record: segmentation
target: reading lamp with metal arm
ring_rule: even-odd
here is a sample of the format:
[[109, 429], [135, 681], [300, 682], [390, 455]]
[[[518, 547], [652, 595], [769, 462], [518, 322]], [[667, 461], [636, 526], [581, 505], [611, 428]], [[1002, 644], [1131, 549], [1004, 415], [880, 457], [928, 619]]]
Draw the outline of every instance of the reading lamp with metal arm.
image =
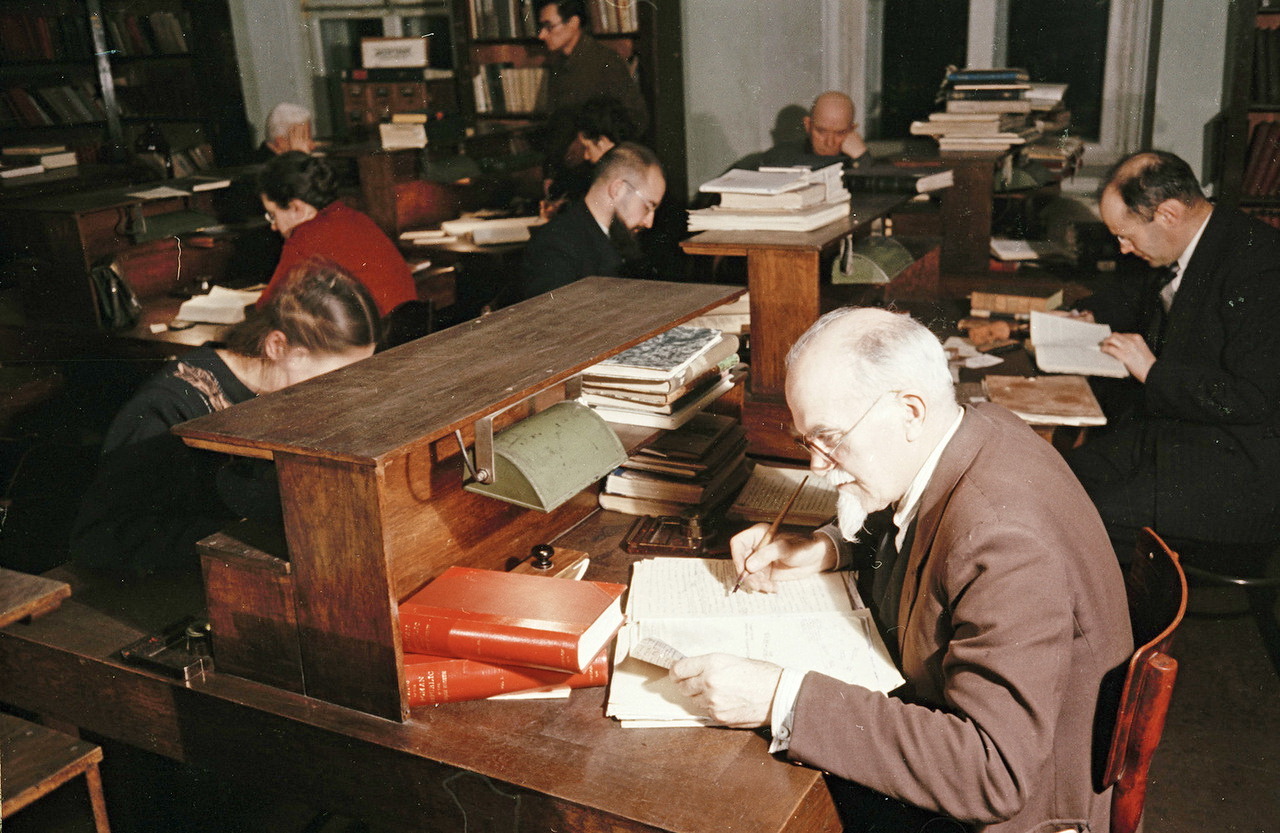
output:
[[[579, 375], [566, 383], [566, 398], [510, 426], [494, 436], [493, 421], [504, 412], [527, 401], [528, 397], [480, 419], [475, 425], [475, 465], [471, 464], [464, 446], [463, 455], [470, 477], [463, 489], [539, 511], [550, 512], [586, 487], [604, 476], [626, 460], [626, 451], [611, 428], [596, 412], [576, 398], [582, 388]], [[463, 438], [457, 432], [460, 447]]]

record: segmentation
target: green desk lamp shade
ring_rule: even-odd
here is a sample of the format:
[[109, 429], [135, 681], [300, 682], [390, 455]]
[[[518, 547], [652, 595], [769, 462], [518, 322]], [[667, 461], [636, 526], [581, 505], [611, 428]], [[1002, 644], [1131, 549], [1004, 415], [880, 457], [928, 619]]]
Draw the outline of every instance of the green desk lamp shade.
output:
[[871, 236], [863, 239], [852, 245], [851, 251], [843, 251], [832, 264], [831, 276], [833, 284], [885, 284], [915, 261], [913, 256], [902, 244], [892, 237]]
[[626, 461], [626, 451], [609, 425], [588, 406], [578, 401], [562, 401], [509, 427], [494, 437], [494, 472], [489, 484], [472, 480], [464, 484], [464, 489], [529, 508], [549, 512]]

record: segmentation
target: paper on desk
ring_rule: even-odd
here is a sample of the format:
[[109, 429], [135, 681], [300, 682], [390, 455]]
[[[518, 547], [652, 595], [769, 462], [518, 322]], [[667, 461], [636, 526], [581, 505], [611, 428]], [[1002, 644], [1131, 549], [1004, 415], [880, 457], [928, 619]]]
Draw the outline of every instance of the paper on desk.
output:
[[966, 368], [973, 369], [980, 369], [997, 365], [1003, 363], [1003, 358], [989, 354], [980, 354], [964, 359], [963, 363]]
[[169, 186], [157, 186], [152, 188], [135, 192], [129, 192], [128, 196], [144, 199], [160, 199], [176, 197], [186, 197], [190, 196], [190, 192]]
[[889, 657], [867, 609], [854, 610], [856, 595], [846, 574], [825, 574], [781, 585], [779, 594], [729, 593], [736, 578], [731, 560], [676, 558], [653, 558], [635, 564], [628, 604], [628, 623], [619, 633], [606, 713], [628, 727], [705, 725], [708, 721], [675, 686], [664, 669], [629, 657], [630, 646], [647, 637], [658, 638], [688, 656], [718, 651], [776, 663], [791, 668], [814, 671], [885, 693], [901, 684], [902, 679]]
[[176, 319], [201, 323], [224, 324], [233, 324], [243, 320], [245, 307], [256, 302], [263, 290], [238, 290], [214, 285], [208, 294], [194, 296], [181, 304]]

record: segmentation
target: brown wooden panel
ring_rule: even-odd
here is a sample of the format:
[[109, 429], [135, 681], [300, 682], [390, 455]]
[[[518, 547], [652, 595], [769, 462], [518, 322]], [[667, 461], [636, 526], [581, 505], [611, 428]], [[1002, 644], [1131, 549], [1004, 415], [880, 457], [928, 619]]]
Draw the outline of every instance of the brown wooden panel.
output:
[[472, 425], [475, 419], [566, 379], [586, 367], [742, 294], [742, 288], [592, 277], [390, 350], [343, 369], [184, 424], [177, 431], [182, 437], [367, 462], [397, 454], [418, 453], [425, 443]]
[[785, 378], [785, 355], [795, 341], [820, 315], [819, 277], [820, 253], [814, 251], [754, 250], [748, 254], [748, 283], [750, 295], [751, 341], [751, 374], [749, 384], [751, 393], [763, 396], [783, 394]]
[[1005, 154], [995, 152], [949, 155], [944, 156], [944, 160], [953, 170], [954, 184], [942, 192], [941, 222], [944, 234], [940, 256], [940, 269], [943, 274], [979, 274], [988, 271], [989, 259], [995, 165]]
[[383, 537], [381, 472], [368, 467], [311, 457], [277, 453], [276, 458], [286, 533], [295, 577], [296, 606], [307, 695], [395, 720], [403, 719], [401, 681], [398, 669], [399, 635], [395, 632]]
[[228, 533], [220, 532], [199, 542], [215, 665], [219, 673], [230, 673], [299, 693], [305, 691], [291, 564]]

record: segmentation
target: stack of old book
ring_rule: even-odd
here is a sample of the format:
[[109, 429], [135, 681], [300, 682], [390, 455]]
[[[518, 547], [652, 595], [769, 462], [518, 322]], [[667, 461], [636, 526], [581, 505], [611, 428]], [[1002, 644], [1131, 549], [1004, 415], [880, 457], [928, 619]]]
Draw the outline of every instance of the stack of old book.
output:
[[944, 80], [941, 94], [945, 101], [944, 111], [931, 114], [928, 120], [914, 122], [910, 127], [912, 134], [935, 136], [941, 151], [989, 150], [1004, 150], [1024, 143], [1041, 134], [1032, 119], [1033, 102], [1026, 95], [1032, 88], [1026, 70], [1013, 68], [949, 70]]
[[77, 154], [63, 145], [28, 145], [26, 146], [11, 146], [0, 149], [0, 177], [5, 179], [32, 175], [62, 169], [73, 169], [77, 164]]
[[502, 696], [567, 696], [570, 689], [606, 685], [609, 671], [607, 648], [623, 622], [621, 601], [624, 585], [454, 566], [398, 605], [404, 673], [410, 707]]
[[1029, 320], [1031, 312], [1047, 312], [1058, 309], [1062, 304], [1065, 296], [1061, 285], [992, 284], [970, 292], [970, 316], [988, 318], [995, 316], [1014, 317]]
[[715, 329], [685, 325], [676, 327], [588, 368], [583, 375], [583, 401], [592, 406], [606, 421], [647, 427], [673, 429], [686, 423], [709, 403], [729, 390], [745, 373], [745, 367], [738, 362], [738, 338]]
[[747, 479], [749, 470], [745, 455], [747, 442], [744, 428], [731, 417], [703, 412], [679, 428], [664, 433], [646, 447], [632, 454], [624, 464], [606, 477], [599, 501], [603, 508], [628, 514], [660, 516], [705, 514], [735, 493]]
[[842, 180], [842, 166], [838, 163], [814, 170], [804, 166], [790, 167], [762, 167], [757, 170], [735, 169], [700, 186], [700, 192], [720, 194], [720, 205], [689, 211], [689, 231], [727, 230], [810, 231], [849, 216], [850, 195]]

